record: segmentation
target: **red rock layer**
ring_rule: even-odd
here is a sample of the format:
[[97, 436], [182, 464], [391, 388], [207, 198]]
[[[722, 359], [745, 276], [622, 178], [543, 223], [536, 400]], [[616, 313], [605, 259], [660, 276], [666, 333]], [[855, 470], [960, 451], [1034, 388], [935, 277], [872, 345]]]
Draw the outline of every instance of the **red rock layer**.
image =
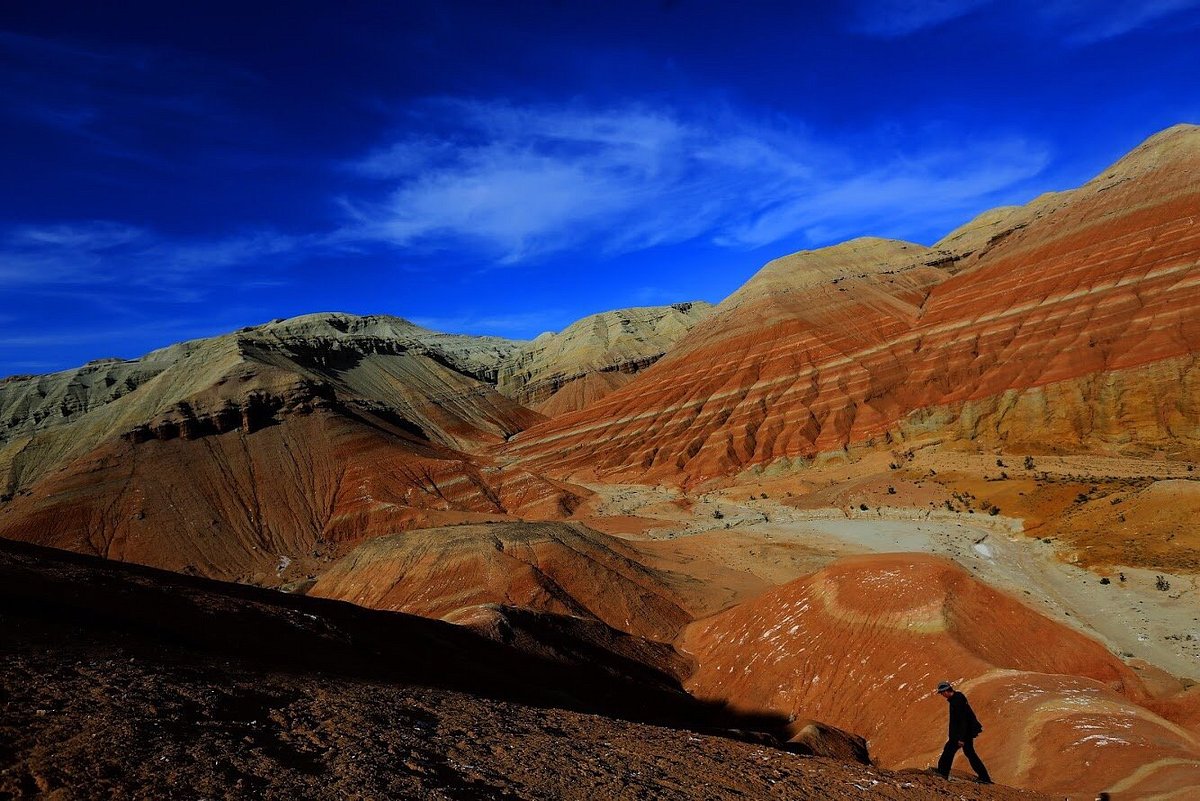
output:
[[439, 618], [481, 605], [498, 604], [599, 620], [616, 629], [657, 640], [671, 640], [690, 619], [668, 590], [657, 572], [642, 566], [639, 552], [629, 543], [578, 524], [550, 523], [511, 523], [429, 529], [377, 538], [363, 544], [323, 573], [310, 594], [353, 602], [360, 605]]
[[1016, 600], [977, 581], [951, 561], [925, 555], [895, 554], [847, 559], [690, 627], [680, 642], [700, 665], [686, 685], [701, 698], [735, 702], [739, 709], [781, 713], [799, 719], [814, 718], [867, 737], [871, 754], [884, 767], [924, 767], [935, 762], [946, 733], [946, 703], [932, 692], [939, 680], [950, 679], [966, 693], [986, 729], [976, 745], [996, 781], [1054, 792], [1086, 792], [1112, 788], [1136, 793], [1170, 791], [1200, 783], [1200, 734], [1169, 721], [1138, 704], [1151, 700], [1137, 676], [1100, 644], [1033, 611]]
[[547, 417], [552, 417], [582, 409], [633, 380], [635, 374], [619, 372], [597, 372], [573, 379], [561, 386], [553, 395], [535, 404], [532, 408]]
[[[932, 249], [881, 240], [860, 240], [775, 261], [689, 333], [669, 354], [631, 383], [578, 413], [565, 415], [519, 433], [507, 451], [542, 467], [571, 474], [697, 482], [784, 457], [804, 457], [889, 438], [968, 435], [1062, 447], [1129, 451], [1159, 449], [1176, 456], [1200, 455], [1200, 414], [1194, 365], [1200, 337], [1200, 127], [1180, 126], [1159, 134], [1084, 188], [983, 218]], [[1047, 412], [1049, 398], [1065, 405]], [[1046, 422], [1069, 421], [1047, 432]]]
[[321, 409], [310, 414], [290, 414], [253, 433], [240, 430], [194, 439], [110, 440], [19, 495], [0, 512], [0, 537], [19, 540], [217, 578], [276, 584], [306, 577], [358, 540], [409, 528], [472, 520], [504, 520], [511, 514], [567, 515], [582, 498], [565, 485], [550, 483], [519, 470], [481, 466], [465, 456], [381, 423], [374, 426]]

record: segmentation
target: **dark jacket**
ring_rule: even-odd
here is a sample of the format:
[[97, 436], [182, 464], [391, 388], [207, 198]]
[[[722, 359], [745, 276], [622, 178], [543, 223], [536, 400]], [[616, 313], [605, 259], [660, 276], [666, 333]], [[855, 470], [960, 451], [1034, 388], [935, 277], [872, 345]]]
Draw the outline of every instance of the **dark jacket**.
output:
[[948, 739], [952, 741], [961, 741], [977, 737], [982, 731], [982, 727], [963, 693], [956, 692], [948, 698], [949, 714]]

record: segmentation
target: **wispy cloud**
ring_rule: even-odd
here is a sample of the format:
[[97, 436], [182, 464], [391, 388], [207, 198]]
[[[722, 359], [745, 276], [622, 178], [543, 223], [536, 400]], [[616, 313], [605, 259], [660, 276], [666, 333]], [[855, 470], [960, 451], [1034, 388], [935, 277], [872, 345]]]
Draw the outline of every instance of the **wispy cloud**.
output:
[[435, 123], [438, 134], [408, 134], [365, 156], [353, 168], [386, 187], [376, 201], [346, 201], [354, 219], [339, 235], [346, 240], [379, 240], [406, 248], [433, 250], [474, 247], [505, 265], [581, 248], [614, 254], [700, 239], [733, 248], [755, 248], [812, 230], [859, 231], [889, 218], [958, 212], [1040, 171], [1048, 159], [1043, 147], [1015, 138], [943, 146], [924, 144], [890, 156], [861, 153], [852, 146], [817, 139], [801, 125], [789, 120], [754, 121], [727, 110], [690, 115], [672, 109], [631, 106], [596, 110], [575, 105], [514, 106], [509, 103], [443, 100], [423, 105], [421, 117]]
[[956, 19], [990, 3], [994, 0], [858, 0], [854, 4], [851, 26], [856, 32], [883, 38], [900, 37]]
[[849, 26], [855, 32], [881, 38], [897, 38], [944, 24], [990, 6], [1015, 11], [1042, 30], [1050, 32], [1070, 43], [1087, 44], [1121, 36], [1167, 16], [1200, 6], [1200, 0], [1013, 0], [1003, 3], [993, 0], [853, 0]]
[[802, 227], [812, 241], [828, 241], [863, 233], [863, 221], [869, 221], [880, 234], [892, 234], [905, 227], [928, 227], [930, 223], [948, 228], [960, 221], [961, 212], [996, 191], [1038, 174], [1049, 162], [1046, 150], [1015, 139], [984, 144], [948, 146], [936, 151], [926, 151], [822, 183], [812, 192], [785, 198], [744, 225], [728, 230], [729, 244], [765, 245], [778, 240]]
[[1129, 33], [1170, 15], [1190, 9], [1200, 8], [1200, 0], [1086, 0], [1050, 0], [1036, 4], [1036, 12], [1043, 21], [1065, 32], [1067, 41], [1079, 44], [1087, 44], [1114, 38]]
[[168, 238], [146, 229], [110, 221], [88, 221], [47, 225], [14, 226], [0, 234], [0, 288], [9, 288], [116, 287], [124, 291], [136, 290], [152, 297], [167, 297], [178, 301], [197, 300], [207, 294], [208, 282], [196, 279], [237, 267], [250, 266], [254, 270], [238, 278], [247, 282], [266, 280], [260, 276], [265, 258], [291, 253], [302, 243], [299, 238], [270, 231], [257, 231], [209, 240], [185, 240]]

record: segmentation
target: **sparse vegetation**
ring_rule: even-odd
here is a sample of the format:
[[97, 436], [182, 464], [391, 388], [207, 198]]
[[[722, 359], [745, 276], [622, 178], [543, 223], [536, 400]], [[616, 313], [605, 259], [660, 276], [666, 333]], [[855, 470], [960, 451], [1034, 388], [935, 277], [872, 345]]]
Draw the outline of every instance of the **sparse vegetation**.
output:
[[1031, 471], [1035, 469], [1035, 462], [1033, 456], [1024, 456], [1024, 469]]
[[712, 514], [712, 517], [719, 520], [724, 518], [724, 514], [722, 513], [720, 509], [715, 509]]
[[1107, 577], [1102, 577], [1099, 583], [1103, 585], [1107, 585], [1111, 583], [1110, 579]]
[[1155, 586], [1157, 590], [1167, 592], [1170, 588], [1170, 582], [1162, 575], [1157, 575], [1155, 581]]

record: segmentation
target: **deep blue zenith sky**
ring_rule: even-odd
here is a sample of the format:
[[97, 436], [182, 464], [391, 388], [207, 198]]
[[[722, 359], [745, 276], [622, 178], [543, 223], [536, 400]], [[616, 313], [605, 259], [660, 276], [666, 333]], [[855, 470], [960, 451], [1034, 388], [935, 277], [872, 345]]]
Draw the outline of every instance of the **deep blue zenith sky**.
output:
[[395, 314], [439, 330], [528, 338], [596, 311], [727, 296], [772, 257], [870, 234], [931, 243], [983, 210], [1081, 184], [1150, 134], [1177, 122], [1200, 122], [1200, 0], [846, 0], [762, 2], [576, 0], [489, 2], [78, 2], [10, 0], [0, 16], [0, 375], [61, 370], [101, 356], [132, 357], [177, 341], [318, 310]]

